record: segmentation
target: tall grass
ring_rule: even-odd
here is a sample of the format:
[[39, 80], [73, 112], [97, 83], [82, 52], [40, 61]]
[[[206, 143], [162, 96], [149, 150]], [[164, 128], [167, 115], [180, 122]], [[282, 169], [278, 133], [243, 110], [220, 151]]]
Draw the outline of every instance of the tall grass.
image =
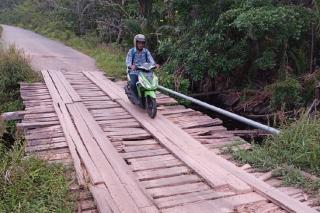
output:
[[72, 198], [69, 193], [67, 181], [64, 176], [65, 171], [62, 165], [48, 165], [43, 161], [33, 158], [24, 159], [23, 146], [16, 145], [13, 149], [8, 150], [0, 144], [0, 212], [68, 212], [72, 213], [73, 207]]
[[[6, 123], [0, 120], [0, 212], [73, 212], [72, 199], [68, 190], [68, 183], [64, 176], [64, 168], [60, 165], [47, 165], [44, 161], [33, 158], [25, 158], [23, 140], [15, 138], [15, 127], [14, 123]], [[29, 61], [25, 58], [23, 53], [13, 47], [0, 50], [0, 113], [7, 111], [23, 110], [19, 89], [20, 90], [19, 82], [25, 81], [30, 82], [39, 81], [39, 76], [31, 68]]]
[[14, 111], [22, 108], [21, 98], [20, 100], [19, 82], [27, 81], [28, 82], [38, 81], [39, 77], [32, 69], [28, 60], [24, 56], [24, 54], [13, 46], [12, 46], [7, 49], [0, 50], [0, 112], [9, 111]]
[[250, 163], [255, 166], [264, 169], [271, 169], [291, 166], [320, 176], [320, 118], [313, 119], [303, 116], [300, 119], [287, 126], [284, 127], [279, 135], [270, 137], [261, 145], [254, 145], [251, 151], [239, 151], [233, 154], [235, 157], [243, 162]]
[[126, 77], [125, 60], [125, 53], [118, 46], [114, 45], [108, 45], [102, 44], [98, 41], [96, 37], [92, 36], [79, 37], [73, 36], [66, 40], [61, 40], [68, 45], [94, 58], [96, 62], [97, 67], [105, 72], [107, 76], [116, 78], [117, 79], [123, 79]]

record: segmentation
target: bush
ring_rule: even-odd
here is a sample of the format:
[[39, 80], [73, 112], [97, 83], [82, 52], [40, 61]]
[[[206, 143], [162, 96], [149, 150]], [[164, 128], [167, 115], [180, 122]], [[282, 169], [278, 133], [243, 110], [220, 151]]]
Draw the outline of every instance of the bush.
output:
[[293, 78], [289, 78], [283, 81], [277, 82], [269, 86], [268, 88], [271, 89], [272, 95], [271, 100], [271, 104], [272, 108], [277, 109], [289, 110], [300, 106], [302, 100], [301, 95], [301, 89], [302, 89], [300, 84], [299, 81]]
[[[15, 122], [4, 122], [0, 120], [0, 212], [73, 212], [73, 208], [72, 199], [69, 193], [67, 181], [64, 177], [64, 167], [61, 165], [47, 165], [44, 161], [33, 158], [25, 158], [23, 141], [19, 139], [15, 139]], [[31, 82], [39, 80], [39, 76], [32, 70], [28, 60], [24, 58], [23, 52], [16, 50], [13, 46], [6, 50], [0, 50], [0, 113], [7, 111], [22, 110], [22, 103], [19, 91], [19, 82], [26, 81]]]
[[43, 161], [33, 158], [24, 159], [24, 146], [15, 146], [12, 150], [7, 150], [0, 142], [0, 212], [69, 212], [73, 212], [72, 199], [70, 196], [68, 188], [67, 181], [64, 177], [64, 169], [62, 165], [48, 165]]
[[31, 82], [39, 80], [39, 76], [33, 71], [28, 60], [24, 56], [22, 52], [18, 50], [12, 46], [5, 50], [0, 50], [0, 112], [9, 111], [13, 111], [21, 109], [20, 88], [19, 83], [24, 81]]
[[244, 151], [246, 150], [239, 151], [234, 154], [235, 157], [243, 162], [251, 164], [259, 168], [267, 169], [282, 168], [288, 167], [289, 165], [315, 174], [320, 176], [320, 142], [319, 144], [320, 134], [319, 130], [320, 126], [320, 118], [312, 119], [302, 116], [300, 119], [287, 126], [283, 127], [279, 135], [270, 136], [262, 145], [255, 145], [252, 147], [252, 151]]
[[[162, 37], [159, 48], [159, 54], [172, 66], [171, 73], [183, 69], [183, 77], [189, 80], [195, 88], [205, 92], [202, 82], [210, 77], [213, 83], [217, 76], [229, 78], [229, 83], [222, 88], [219, 84], [212, 86], [217, 89], [226, 89], [232, 87], [244, 88], [256, 81], [265, 85], [281, 77], [285, 67], [290, 67], [306, 73], [305, 65], [309, 60], [309, 41], [310, 27], [315, 20], [316, 13], [304, 6], [285, 3], [276, 3], [280, 1], [222, 1], [191, 1], [173, 0], [174, 8], [177, 12], [178, 24], [181, 30], [180, 35], [173, 34], [170, 38]], [[293, 48], [299, 53], [299, 57], [295, 54], [289, 54]], [[261, 72], [265, 73], [269, 78], [261, 79]], [[298, 58], [300, 63], [295, 63]]]

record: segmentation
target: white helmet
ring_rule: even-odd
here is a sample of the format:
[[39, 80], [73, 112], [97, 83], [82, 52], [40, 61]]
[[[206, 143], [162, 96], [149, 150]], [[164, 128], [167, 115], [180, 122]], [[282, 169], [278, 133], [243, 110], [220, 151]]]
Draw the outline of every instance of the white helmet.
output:
[[146, 40], [145, 36], [141, 34], [137, 34], [134, 38], [134, 44], [136, 48], [136, 42], [140, 41], [141, 42], [146, 42]]

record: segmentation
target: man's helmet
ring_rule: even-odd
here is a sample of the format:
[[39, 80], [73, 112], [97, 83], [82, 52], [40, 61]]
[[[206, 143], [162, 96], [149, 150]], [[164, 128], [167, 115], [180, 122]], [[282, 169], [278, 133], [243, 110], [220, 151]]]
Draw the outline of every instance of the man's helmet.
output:
[[139, 42], [146, 42], [146, 40], [145, 36], [141, 34], [137, 34], [134, 38], [134, 44], [136, 48], [136, 44], [139, 40]]

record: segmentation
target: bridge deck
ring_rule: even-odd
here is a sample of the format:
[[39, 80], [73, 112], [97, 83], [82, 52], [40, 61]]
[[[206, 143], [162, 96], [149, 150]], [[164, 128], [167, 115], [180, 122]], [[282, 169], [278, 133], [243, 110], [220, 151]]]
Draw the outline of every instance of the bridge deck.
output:
[[173, 99], [162, 94], [158, 97], [159, 114], [155, 120], [148, 118], [145, 112], [129, 103], [121, 87], [107, 79], [99, 72], [72, 72], [51, 70], [42, 72], [45, 83], [21, 84], [21, 93], [26, 109], [24, 120], [19, 126], [25, 129], [28, 153], [37, 155], [51, 162], [59, 162], [74, 166], [73, 175], [77, 177], [80, 204], [78, 209], [84, 212], [95, 211], [95, 204], [100, 212], [263, 212], [316, 212], [315, 210], [289, 196], [243, 170], [217, 154], [220, 147], [243, 143], [243, 147], [248, 145], [223, 127], [221, 120], [211, 118], [199, 112], [181, 106]]

